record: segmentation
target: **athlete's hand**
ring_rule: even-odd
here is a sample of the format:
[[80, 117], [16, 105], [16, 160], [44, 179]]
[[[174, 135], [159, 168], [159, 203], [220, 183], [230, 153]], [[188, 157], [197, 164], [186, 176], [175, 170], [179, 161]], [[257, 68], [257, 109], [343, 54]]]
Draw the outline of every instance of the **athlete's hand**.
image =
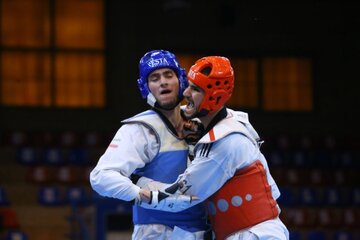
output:
[[168, 184], [156, 181], [150, 178], [134, 174], [132, 174], [131, 177], [132, 182], [138, 186], [142, 189], [145, 189], [151, 191], [162, 191], [168, 187], [169, 187], [170, 184]]
[[199, 200], [194, 196], [185, 195], [177, 194], [171, 194], [160, 191], [150, 191], [141, 189], [139, 199], [135, 203], [143, 208], [159, 210], [171, 212], [178, 212], [186, 209], [192, 206], [193, 201]]
[[195, 145], [198, 141], [204, 134], [204, 128], [200, 121], [193, 120], [189, 120], [185, 122], [184, 123], [184, 138], [187, 143], [191, 145]]

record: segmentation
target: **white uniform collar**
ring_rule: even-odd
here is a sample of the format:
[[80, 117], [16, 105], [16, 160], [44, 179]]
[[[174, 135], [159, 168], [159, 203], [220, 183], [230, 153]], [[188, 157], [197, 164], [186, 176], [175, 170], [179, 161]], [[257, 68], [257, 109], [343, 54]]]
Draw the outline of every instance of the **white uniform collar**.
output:
[[232, 133], [239, 133], [243, 134], [247, 137], [252, 141], [254, 145], [259, 146], [259, 136], [250, 123], [248, 119], [248, 114], [244, 112], [236, 111], [227, 108], [227, 117], [218, 122], [215, 126], [200, 139], [198, 143], [209, 143], [214, 142]]

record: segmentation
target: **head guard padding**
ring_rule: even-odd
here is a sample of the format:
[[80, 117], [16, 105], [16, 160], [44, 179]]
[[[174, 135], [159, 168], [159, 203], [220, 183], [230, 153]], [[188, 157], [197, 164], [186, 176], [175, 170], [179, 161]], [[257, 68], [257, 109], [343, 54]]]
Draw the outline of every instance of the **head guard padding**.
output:
[[234, 85], [234, 72], [230, 62], [228, 58], [219, 56], [209, 56], [199, 59], [190, 69], [188, 75], [188, 80], [204, 90], [205, 94], [203, 99], [197, 110], [197, 111], [203, 115], [215, 112], [225, 104], [231, 96], [233, 91]]
[[178, 103], [183, 99], [183, 91], [188, 87], [188, 81], [186, 75], [185, 69], [181, 68], [181, 67], [177, 60], [175, 55], [169, 51], [163, 50], [153, 50], [146, 53], [140, 60], [139, 65], [140, 77], [137, 81], [140, 92], [143, 98], [146, 99], [149, 104], [154, 107], [156, 101], [150, 91], [148, 85], [148, 77], [150, 73], [158, 69], [163, 68], [169, 68], [173, 70], [177, 76], [179, 80], [179, 97]]

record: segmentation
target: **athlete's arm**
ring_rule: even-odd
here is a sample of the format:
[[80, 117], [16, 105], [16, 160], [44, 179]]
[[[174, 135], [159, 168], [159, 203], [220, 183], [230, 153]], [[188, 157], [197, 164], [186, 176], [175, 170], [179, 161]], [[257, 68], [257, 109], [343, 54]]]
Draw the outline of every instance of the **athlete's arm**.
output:
[[116, 198], [127, 201], [133, 200], [139, 196], [140, 187], [136, 186], [129, 178], [135, 169], [144, 167], [155, 155], [158, 149], [158, 144], [155, 137], [148, 128], [139, 124], [125, 124], [120, 128], [104, 153], [100, 158], [96, 166], [92, 171], [90, 175], [90, 182], [93, 189], [101, 195], [104, 196]]
[[185, 172], [178, 177], [178, 182], [181, 187], [180, 192], [190, 195], [197, 196], [201, 202], [205, 200], [217, 191], [235, 174], [236, 170], [240, 169], [250, 164], [254, 160], [255, 156], [258, 152], [255, 146], [242, 134], [235, 133], [229, 135], [224, 138], [212, 143], [202, 144], [196, 147], [196, 154], [195, 158]]

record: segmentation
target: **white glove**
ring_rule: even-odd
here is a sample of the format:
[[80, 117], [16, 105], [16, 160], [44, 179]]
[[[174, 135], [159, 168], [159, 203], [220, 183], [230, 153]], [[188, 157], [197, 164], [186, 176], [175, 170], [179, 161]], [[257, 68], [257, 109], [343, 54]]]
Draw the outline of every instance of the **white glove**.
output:
[[159, 191], [151, 191], [151, 195], [150, 202], [147, 203], [138, 199], [134, 202], [138, 205], [144, 208], [149, 209], [160, 210], [170, 212], [177, 212], [182, 211], [192, 206], [193, 205], [193, 201], [197, 200], [198, 198], [193, 196], [176, 194], [176, 195], [166, 193]]

